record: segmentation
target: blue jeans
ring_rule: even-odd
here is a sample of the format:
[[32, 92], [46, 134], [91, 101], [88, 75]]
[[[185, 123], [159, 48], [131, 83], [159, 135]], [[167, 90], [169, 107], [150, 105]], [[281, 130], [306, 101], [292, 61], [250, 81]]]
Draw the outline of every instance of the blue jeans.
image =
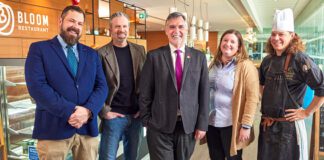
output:
[[138, 158], [139, 147], [142, 138], [143, 128], [141, 123], [140, 118], [135, 118], [131, 115], [125, 115], [125, 117], [121, 117], [115, 118], [108, 120], [107, 119], [103, 120], [102, 129], [99, 152], [99, 160], [115, 160], [120, 140], [123, 140], [124, 151], [123, 160], [137, 160]]

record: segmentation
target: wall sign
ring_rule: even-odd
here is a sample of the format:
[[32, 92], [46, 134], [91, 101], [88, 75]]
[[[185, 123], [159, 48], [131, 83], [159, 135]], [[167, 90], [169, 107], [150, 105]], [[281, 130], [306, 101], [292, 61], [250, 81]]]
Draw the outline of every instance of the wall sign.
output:
[[46, 15], [37, 14], [33, 13], [29, 13], [20, 11], [17, 11], [17, 22], [18, 30], [25, 30], [39, 32], [48, 32], [48, 16]]
[[57, 27], [58, 21], [59, 11], [52, 9], [45, 8], [32, 5], [18, 3], [14, 2], [4, 1], [0, 2], [0, 36], [11, 37], [22, 37], [39, 38], [43, 38], [47, 37], [53, 33], [53, 35], [57, 34], [58, 29]]
[[14, 14], [12, 9], [9, 5], [3, 4], [5, 3], [0, 2], [0, 26], [1, 24], [0, 31], [0, 35], [8, 36], [8, 35], [12, 34], [14, 27]]

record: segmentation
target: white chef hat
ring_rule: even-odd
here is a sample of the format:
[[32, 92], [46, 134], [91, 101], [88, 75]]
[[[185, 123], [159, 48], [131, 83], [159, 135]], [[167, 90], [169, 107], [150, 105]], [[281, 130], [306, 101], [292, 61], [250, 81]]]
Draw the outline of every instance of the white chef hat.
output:
[[274, 15], [273, 23], [272, 27], [272, 31], [287, 31], [294, 32], [294, 20], [293, 11], [289, 8], [285, 8], [287, 9], [280, 10], [276, 10], [275, 14]]

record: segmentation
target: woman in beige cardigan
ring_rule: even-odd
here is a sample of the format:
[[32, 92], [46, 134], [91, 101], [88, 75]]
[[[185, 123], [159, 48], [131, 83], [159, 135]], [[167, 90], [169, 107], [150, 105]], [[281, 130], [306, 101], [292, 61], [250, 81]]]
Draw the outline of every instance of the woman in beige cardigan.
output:
[[248, 58], [248, 54], [245, 49], [242, 36], [238, 31], [232, 29], [224, 32], [224, 33], [221, 37], [220, 43], [215, 57], [209, 67], [210, 99], [210, 106], [209, 125], [207, 135], [207, 142], [209, 150], [209, 155], [212, 160], [238, 160], [242, 160], [242, 149], [253, 141], [254, 137], [252, 126], [256, 109], [259, 99], [259, 83], [257, 70], [253, 64]]

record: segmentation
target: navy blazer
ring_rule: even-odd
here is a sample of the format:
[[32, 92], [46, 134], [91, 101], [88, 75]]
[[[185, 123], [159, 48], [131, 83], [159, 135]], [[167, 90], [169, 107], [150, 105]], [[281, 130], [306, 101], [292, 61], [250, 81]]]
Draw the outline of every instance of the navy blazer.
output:
[[[39, 139], [56, 140], [69, 138], [76, 134], [93, 136], [94, 137], [98, 135], [98, 131], [97, 116], [103, 105], [108, 93], [108, 89], [99, 56], [94, 49], [78, 43], [77, 47], [79, 54], [79, 61], [77, 74], [75, 78], [73, 76], [61, 45], [56, 36], [53, 39], [34, 43], [30, 47], [25, 66], [25, 77], [29, 93], [36, 102], [36, 110], [33, 134], [32, 138]], [[90, 120], [79, 129], [74, 128], [68, 123], [68, 119], [74, 111], [76, 105], [84, 106], [92, 112], [93, 116]]]

